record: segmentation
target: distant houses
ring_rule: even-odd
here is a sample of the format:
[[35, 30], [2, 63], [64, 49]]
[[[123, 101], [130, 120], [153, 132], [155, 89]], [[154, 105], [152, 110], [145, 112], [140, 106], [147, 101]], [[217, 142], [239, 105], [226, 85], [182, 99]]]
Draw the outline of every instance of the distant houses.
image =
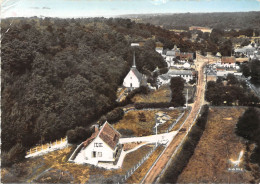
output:
[[211, 33], [212, 31], [212, 29], [207, 27], [196, 26], [193, 26], [189, 27], [190, 32], [191, 31], [196, 30], [202, 31], [204, 34], [206, 32]]
[[195, 71], [187, 70], [169, 70], [168, 73], [161, 75], [160, 74], [157, 78], [157, 83], [159, 87], [166, 84], [169, 84], [172, 77], [181, 77], [186, 81], [184, 82], [188, 82], [192, 80], [193, 80], [196, 75], [196, 72]]
[[250, 44], [241, 48], [237, 48], [233, 51], [236, 52], [233, 54], [237, 57], [247, 57], [250, 59], [248, 60], [255, 59], [260, 59], [260, 47], [255, 43], [254, 45]]
[[107, 122], [106, 121], [99, 131], [97, 128], [90, 138], [83, 142], [83, 147], [79, 155], [79, 156], [76, 157], [75, 162], [78, 163], [86, 163], [94, 165], [96, 165], [100, 162], [103, 162], [110, 163], [114, 162], [119, 153], [118, 152], [119, 139], [121, 135], [118, 131], [117, 131]]
[[[162, 47], [156, 47], [156, 51], [161, 54], [168, 66], [169, 67], [175, 66], [176, 60], [184, 61], [193, 60], [194, 58], [194, 53], [190, 52], [181, 52], [179, 48], [175, 45], [173, 49], [172, 50], [166, 49], [162, 50]], [[183, 64], [186, 62], [182, 62]]]

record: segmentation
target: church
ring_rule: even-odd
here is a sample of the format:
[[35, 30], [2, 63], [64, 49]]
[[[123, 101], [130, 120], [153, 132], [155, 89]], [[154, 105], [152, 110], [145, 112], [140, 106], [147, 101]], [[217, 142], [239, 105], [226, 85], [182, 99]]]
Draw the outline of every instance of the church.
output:
[[140, 87], [140, 86], [145, 84], [146, 83], [145, 80], [146, 82], [146, 77], [137, 70], [135, 60], [135, 52], [133, 55], [133, 64], [130, 70], [124, 79], [123, 86], [130, 89], [135, 89]]

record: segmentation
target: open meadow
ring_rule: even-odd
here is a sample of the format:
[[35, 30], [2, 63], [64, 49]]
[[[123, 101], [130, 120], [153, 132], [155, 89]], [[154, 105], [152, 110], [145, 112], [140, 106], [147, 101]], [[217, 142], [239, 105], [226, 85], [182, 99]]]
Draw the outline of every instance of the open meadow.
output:
[[248, 183], [254, 180], [253, 174], [254, 170], [257, 166], [253, 165], [250, 165], [252, 171], [250, 172], [245, 170], [245, 166], [247, 158], [250, 153], [250, 151], [242, 156], [242, 163], [238, 166], [244, 170], [242, 171], [236, 172], [228, 170], [233, 167], [232, 166], [228, 159], [237, 159], [239, 155], [241, 150], [246, 151], [246, 142], [240, 137], [235, 134], [235, 129], [238, 119], [244, 112], [246, 108], [229, 108], [231, 107], [217, 108], [211, 107], [209, 111], [209, 115], [205, 130], [196, 148], [194, 153], [185, 169], [178, 178], [178, 183], [196, 183], [200, 182], [205, 183], [209, 182], [220, 183]]

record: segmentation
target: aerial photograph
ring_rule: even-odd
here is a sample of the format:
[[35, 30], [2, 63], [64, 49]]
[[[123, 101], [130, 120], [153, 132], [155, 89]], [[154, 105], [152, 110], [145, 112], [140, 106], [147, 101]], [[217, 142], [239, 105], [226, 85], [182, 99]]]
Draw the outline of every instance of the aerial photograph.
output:
[[260, 183], [260, 0], [0, 0], [0, 5], [1, 117], [0, 137], [1, 157], [1, 168], [0, 183], [41, 183], [112, 184], [135, 183], [139, 184], [188, 183]]

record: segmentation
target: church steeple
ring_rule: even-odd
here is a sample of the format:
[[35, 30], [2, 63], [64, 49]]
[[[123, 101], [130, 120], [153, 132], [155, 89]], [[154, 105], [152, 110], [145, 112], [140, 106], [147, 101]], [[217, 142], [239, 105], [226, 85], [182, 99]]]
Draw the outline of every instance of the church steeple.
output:
[[133, 63], [132, 68], [136, 68], [135, 57], [135, 52], [134, 50], [133, 57]]

